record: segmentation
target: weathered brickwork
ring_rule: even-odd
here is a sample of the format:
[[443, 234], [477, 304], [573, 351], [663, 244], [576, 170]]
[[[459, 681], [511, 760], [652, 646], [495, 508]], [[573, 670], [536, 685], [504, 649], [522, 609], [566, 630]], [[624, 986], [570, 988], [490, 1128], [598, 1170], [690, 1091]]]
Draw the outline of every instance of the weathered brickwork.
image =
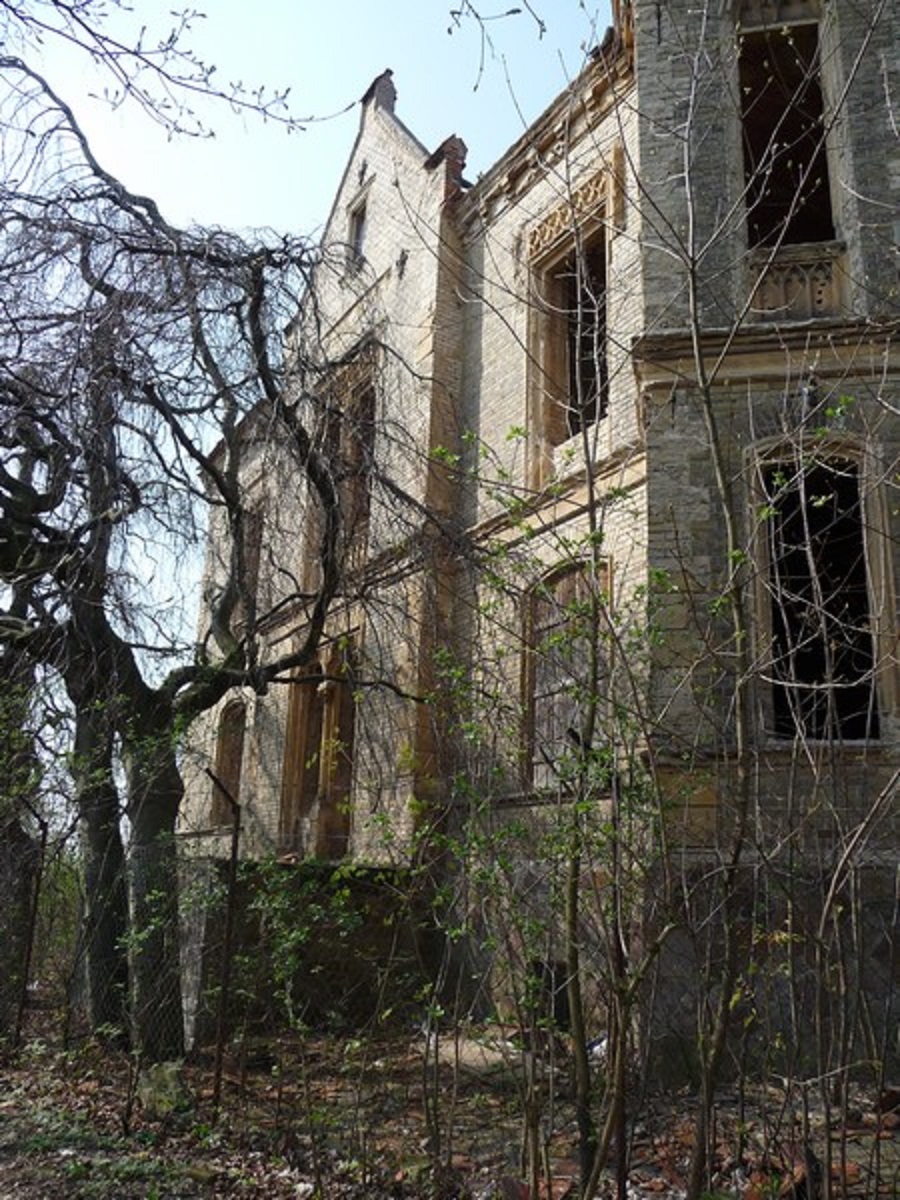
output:
[[[505, 814], [533, 813], [541, 806], [527, 775], [536, 704], [528, 683], [535, 598], [562, 566], [589, 569], [610, 691], [602, 710], [615, 771], [627, 752], [656, 788], [654, 820], [697, 871], [752, 821], [745, 861], [778, 854], [789, 843], [807, 863], [823, 863], [854, 827], [866, 827], [864, 865], [883, 861], [898, 837], [896, 800], [884, 801], [900, 756], [900, 689], [897, 672], [898, 511], [894, 493], [900, 442], [896, 215], [900, 207], [900, 145], [887, 100], [900, 94], [897, 6], [806, 0], [712, 4], [636, 0], [578, 79], [473, 187], [464, 182], [465, 146], [454, 136], [430, 153], [398, 119], [390, 73], [376, 81], [364, 100], [359, 131], [327, 225], [321, 264], [289, 340], [306, 365], [298, 396], [329, 386], [363, 344], [376, 411], [365, 589], [336, 605], [326, 628], [330, 646], [352, 646], [357, 666], [345, 851], [359, 862], [405, 864], [416, 851], [416, 835], [456, 803], [460, 777], [482, 799], [490, 785]], [[833, 469], [852, 480], [865, 595], [854, 610], [871, 663], [869, 732], [835, 724], [829, 736], [786, 736], [777, 704], [790, 705], [791, 687], [779, 684], [772, 556], [780, 554], [767, 487], [785, 462], [784, 473]], [[746, 48], [776, 10], [781, 29], [817, 28], [815, 76], [823, 111], [816, 171], [826, 171], [833, 238], [786, 237], [810, 183], [801, 172], [779, 236], [751, 234], [756, 181], [745, 164]], [[319, 801], [312, 797], [290, 839], [284, 820], [290, 682], [248, 697], [241, 792], [245, 854], [315, 856]], [[258, 600], [260, 612], [277, 601], [279, 567], [312, 586], [316, 516], [301, 481], [289, 477], [262, 431], [250, 489], [265, 517]], [[220, 711], [201, 721], [192, 744], [185, 841], [204, 852], [225, 852], [228, 830], [210, 831], [210, 780]], [[564, 396], [582, 386], [585, 309], [592, 309], [596, 398], [574, 414]], [[264, 629], [274, 644], [299, 636], [305, 615], [294, 609]], [[213, 587], [225, 541], [212, 529], [207, 577]], [[737, 760], [752, 767], [752, 806], [743, 800]]]

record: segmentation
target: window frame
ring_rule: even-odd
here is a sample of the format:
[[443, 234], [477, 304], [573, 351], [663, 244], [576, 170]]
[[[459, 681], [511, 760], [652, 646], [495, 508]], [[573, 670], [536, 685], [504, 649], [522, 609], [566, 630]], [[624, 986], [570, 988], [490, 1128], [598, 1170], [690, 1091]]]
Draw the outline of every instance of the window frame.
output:
[[[852, 437], [830, 437], [789, 444], [783, 437], [762, 440], [747, 451], [747, 459], [752, 481], [750, 491], [752, 527], [751, 550], [756, 569], [754, 590], [755, 612], [752, 634], [757, 680], [757, 709], [762, 716], [761, 739], [771, 748], [787, 749], [799, 739], [812, 746], [880, 746], [889, 738], [887, 727], [897, 709], [897, 686], [890, 683], [896, 673], [890, 669], [891, 646], [896, 644], [896, 635], [886, 626], [894, 612], [892, 572], [882, 489], [877, 485], [877, 466], [871, 448]], [[765, 510], [770, 501], [764, 482], [764, 473], [781, 462], [798, 467], [800, 458], [810, 457], [815, 466], [827, 467], [831, 463], [852, 463], [856, 471], [859, 518], [866, 585], [867, 618], [871, 639], [871, 686], [875, 707], [876, 734], [859, 737], [844, 737], [839, 725], [817, 737], [796, 726], [793, 733], [776, 733], [775, 689], [778, 685], [774, 679], [775, 645], [774, 597], [772, 589], [772, 558], [769, 525]]]
[[314, 852], [317, 857], [333, 861], [344, 857], [348, 851], [352, 822], [352, 795], [355, 764], [356, 701], [354, 683], [358, 658], [356, 637], [342, 637], [305, 667], [298, 670], [289, 687], [282, 764], [279, 840], [283, 850], [295, 853]]
[[[583, 582], [584, 597], [574, 597], [572, 603], [592, 603], [593, 595], [605, 595], [607, 608], [611, 608], [611, 596], [612, 564], [608, 557], [593, 562], [589, 559], [574, 559], [570, 562], [559, 563], [545, 571], [528, 590], [524, 615], [523, 650], [521, 665], [521, 687], [523, 720], [521, 754], [522, 785], [527, 792], [545, 793], [559, 790], [561, 780], [549, 783], [538, 782], [536, 768], [539, 764], [536, 746], [538, 734], [538, 718], [536, 693], [538, 658], [541, 651], [537, 641], [538, 635], [537, 607], [547, 599], [540, 592], [555, 587], [570, 577], [580, 576]], [[611, 651], [606, 653], [606, 674], [608, 680], [611, 675]], [[552, 761], [545, 757], [543, 766], [552, 772]], [[555, 690], [552, 695], [565, 694], [565, 688]], [[565, 605], [570, 601], [564, 601], [560, 611], [564, 612]], [[555, 623], [561, 627], [565, 622], [561, 620]], [[578, 684], [573, 677], [573, 686]], [[571, 697], [572, 703], [578, 703]]]
[[349, 207], [347, 221], [347, 268], [352, 273], [358, 273], [363, 267], [367, 261], [365, 247], [369, 223], [368, 214], [367, 195], [363, 195]]
[[[823, 25], [817, 4], [797, 8], [779, 21], [766, 20], [765, 14], [743, 16], [738, 31], [736, 59], [740, 161], [747, 247], [751, 252], [791, 246], [834, 246], [838, 240], [838, 196], [835, 188], [826, 73], [823, 67]], [[759, 164], [750, 162], [754, 143], [759, 154], [761, 129], [767, 151], [778, 145], [778, 134], [797, 134], [803, 119], [801, 108], [778, 102], [777, 94], [761, 115], [752, 113], [756, 104], [761, 104], [762, 92], [751, 98], [746, 73], [752, 60], [745, 52], [764, 39], [768, 44], [755, 54], [767, 54], [774, 60], [781, 51], [792, 49], [791, 37], [794, 30], [813, 31], [815, 44], [805, 72], [798, 71], [800, 86], [791, 92], [795, 98], [802, 90], [804, 102], [819, 108], [810, 118], [810, 129], [799, 142], [795, 136], [791, 148], [794, 157], [803, 157], [803, 146], [817, 142], [815, 153], [804, 166], [805, 189], [816, 188], [816, 164], [821, 164], [822, 181], [821, 194], [827, 201], [829, 229], [826, 236], [802, 237], [791, 231], [798, 224], [802, 233], [801, 211], [806, 203], [815, 212], [817, 192], [813, 190], [802, 204], [797, 202], [797, 190], [791, 193], [786, 209], [771, 230], [764, 229], [765, 198], [772, 190], [760, 185], [771, 172], [777, 182], [790, 170], [791, 162], [784, 149], [775, 158], [778, 173], [765, 170], [765, 152]], [[792, 80], [779, 81], [777, 70], [771, 71], [767, 84], [776, 93]], [[776, 109], [772, 119], [767, 121], [768, 107]]]
[[352, 801], [355, 770], [356, 732], [356, 706], [355, 683], [358, 659], [356, 641], [342, 638], [340, 643], [334, 645], [329, 655], [324, 679], [321, 685], [325, 690], [319, 760], [318, 810], [316, 815], [315, 852], [317, 857], [329, 861], [343, 859], [348, 851], [352, 827]]
[[[215, 828], [233, 825], [234, 814], [228, 799], [221, 791], [224, 786], [234, 803], [239, 804], [244, 772], [247, 743], [248, 708], [246, 700], [240, 697], [232, 697], [219, 710], [216, 725], [216, 742], [212, 769], [215, 777], [211, 782], [209, 825]], [[237, 715], [239, 722], [233, 721]]]
[[284, 850], [297, 851], [301, 848], [303, 824], [310, 817], [318, 798], [322, 730], [324, 722], [324, 696], [320, 689], [324, 673], [320, 661], [316, 660], [296, 672], [289, 685], [282, 764], [279, 841]]
[[[316, 398], [315, 437], [332, 469], [340, 509], [341, 523], [340, 551], [343, 574], [354, 576], [364, 568], [368, 555], [372, 508], [372, 485], [378, 437], [379, 391], [377, 385], [377, 360], [374, 346], [366, 342], [360, 345], [351, 361], [334, 372]], [[317, 505], [314, 520], [307, 522], [306, 539], [309, 546], [317, 545], [321, 537], [322, 511]], [[315, 561], [309, 554], [306, 561]]]
[[[604, 171], [604, 197], [585, 218], [568, 222], [556, 238], [531, 259], [530, 268], [528, 425], [530, 437], [529, 485], [538, 489], [553, 475], [559, 452], [587, 435], [593, 438], [610, 415], [609, 339], [611, 232], [607, 218], [609, 181]], [[577, 410], [570, 403], [572, 387], [572, 344], [577, 341], [583, 309], [579, 300], [574, 311], [576, 332], [573, 338], [573, 311], [567, 305], [566, 266], [575, 263], [575, 278], [580, 279], [581, 265], [599, 247], [603, 257], [603, 298], [602, 341], [596, 361], [598, 388], [595, 400], [596, 416], [585, 421], [577, 421]], [[579, 292], [586, 290], [583, 284], [578, 285]], [[576, 414], [576, 420], [572, 422], [569, 414]]]

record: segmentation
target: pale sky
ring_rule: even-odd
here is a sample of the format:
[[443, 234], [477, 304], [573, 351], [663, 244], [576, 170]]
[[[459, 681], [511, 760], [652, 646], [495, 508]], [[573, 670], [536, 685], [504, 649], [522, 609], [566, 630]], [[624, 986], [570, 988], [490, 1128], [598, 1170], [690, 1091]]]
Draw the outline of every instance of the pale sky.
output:
[[[274, 89], [290, 87], [294, 113], [317, 118], [296, 134], [220, 106], [202, 109], [204, 120], [216, 130], [215, 139], [168, 139], [142, 115], [125, 107], [114, 115], [89, 95], [99, 87], [89, 65], [49, 54], [43, 65], [51, 81], [86, 126], [100, 161], [134, 190], [154, 195], [168, 219], [179, 224], [192, 220], [235, 228], [265, 227], [314, 236], [326, 218], [358, 126], [358, 101], [374, 77], [390, 66], [398, 93], [396, 113], [429, 150], [455, 132], [470, 148], [466, 175], [472, 180], [489, 167], [581, 68], [586, 48], [601, 38], [609, 20], [608, 0], [473, 0], [494, 46], [482, 45], [481, 29], [471, 16], [452, 17], [465, 6], [454, 0], [208, 0], [205, 19], [196, 21], [192, 42], [201, 58], [218, 66], [215, 78]], [[156, 0], [134, 0], [134, 11], [125, 20], [163, 33], [171, 24], [171, 4]], [[541, 38], [535, 15], [547, 24]]]

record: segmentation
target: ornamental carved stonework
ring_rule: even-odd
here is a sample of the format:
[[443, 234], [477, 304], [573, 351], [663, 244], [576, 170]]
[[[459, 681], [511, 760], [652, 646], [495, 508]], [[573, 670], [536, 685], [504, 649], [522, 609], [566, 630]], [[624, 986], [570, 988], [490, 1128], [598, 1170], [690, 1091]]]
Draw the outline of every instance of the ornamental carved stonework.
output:
[[815, 20], [820, 17], [820, 7], [819, 0], [743, 0], [739, 7], [739, 18], [741, 27], [745, 29], [756, 27], [776, 27], [798, 21]]
[[528, 238], [528, 249], [530, 258], [539, 257], [559, 240], [571, 234], [574, 225], [595, 214], [605, 204], [609, 182], [609, 172], [604, 168], [592, 176], [575, 190], [565, 203], [556, 208], [531, 231]]

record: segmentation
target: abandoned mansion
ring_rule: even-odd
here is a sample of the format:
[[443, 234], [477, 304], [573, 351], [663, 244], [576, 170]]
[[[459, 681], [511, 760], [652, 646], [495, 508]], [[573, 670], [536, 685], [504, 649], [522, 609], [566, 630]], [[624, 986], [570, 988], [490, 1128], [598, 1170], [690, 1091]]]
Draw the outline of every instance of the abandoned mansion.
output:
[[[528, 961], [573, 961], [555, 946], [561, 829], [582, 837], [577, 866], [603, 941], [603, 887], [628, 875], [637, 955], [653, 942], [671, 978], [696, 971], [697, 931], [717, 908], [705, 883], [730, 870], [739, 912], [796, 936], [837, 927], [840, 896], [864, 896], [854, 953], [868, 961], [874, 996], [892, 992], [900, 711], [897, 642], [900, 277], [899, 10], [875, 0], [619, 0], [614, 24], [576, 79], [477, 182], [467, 182], [462, 138], [425, 148], [399, 117], [391, 71], [376, 78], [362, 99], [359, 130], [331, 211], [306, 299], [286, 335], [286, 383], [328, 479], [297, 467], [262, 420], [244, 421], [244, 623], [265, 651], [314, 643], [309, 657], [264, 691], [232, 691], [194, 728], [180, 836], [186, 855], [212, 860], [228, 855], [234, 803], [240, 804], [242, 856], [407, 867], [427, 860], [451, 879], [471, 850], [469, 883], [454, 885], [453, 920], [481, 932], [510, 891], [528, 898], [533, 922], [510, 938]], [[226, 540], [213, 525], [205, 570], [208, 595], [222, 576]], [[498, 941], [481, 938], [483, 970], [496, 967]], [[584, 914], [582, 951], [590, 959], [590, 919]]]

